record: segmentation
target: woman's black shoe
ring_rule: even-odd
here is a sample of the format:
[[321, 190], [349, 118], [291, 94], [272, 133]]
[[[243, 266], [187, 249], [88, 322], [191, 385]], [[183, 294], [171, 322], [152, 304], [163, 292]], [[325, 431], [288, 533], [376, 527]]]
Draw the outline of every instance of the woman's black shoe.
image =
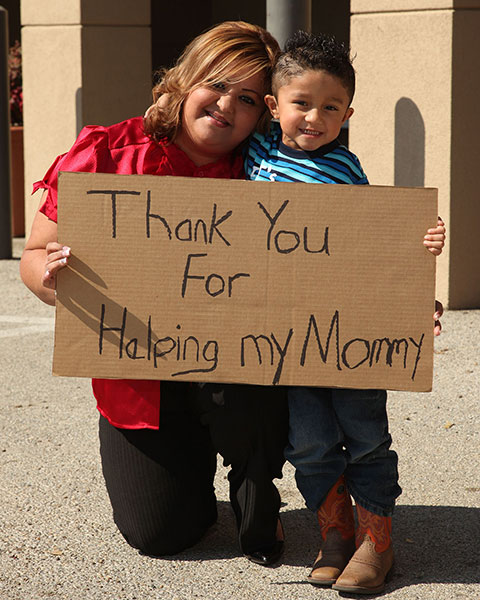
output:
[[277, 541], [271, 546], [264, 548], [258, 550], [245, 555], [248, 560], [256, 564], [264, 566], [268, 566], [275, 563], [279, 561], [284, 551], [284, 542], [280, 540]]

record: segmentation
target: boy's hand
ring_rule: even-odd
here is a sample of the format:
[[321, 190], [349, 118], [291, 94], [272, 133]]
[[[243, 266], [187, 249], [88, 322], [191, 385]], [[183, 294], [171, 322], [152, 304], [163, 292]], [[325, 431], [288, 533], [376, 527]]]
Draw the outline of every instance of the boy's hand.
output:
[[443, 307], [442, 303], [437, 300], [435, 302], [435, 312], [433, 316], [434, 320], [434, 335], [436, 336], [440, 335], [442, 327], [440, 321], [440, 319], [443, 313]]
[[441, 217], [438, 217], [437, 227], [433, 228], [427, 230], [427, 234], [425, 235], [423, 243], [432, 254], [437, 255], [441, 254], [442, 250], [444, 246], [446, 234], [446, 230], [445, 225]]
[[146, 111], [143, 118], [147, 118], [152, 111], [157, 107], [161, 109], [164, 109], [168, 104], [168, 98], [169, 94], [168, 93], [164, 93], [159, 97], [157, 101], [150, 106]]

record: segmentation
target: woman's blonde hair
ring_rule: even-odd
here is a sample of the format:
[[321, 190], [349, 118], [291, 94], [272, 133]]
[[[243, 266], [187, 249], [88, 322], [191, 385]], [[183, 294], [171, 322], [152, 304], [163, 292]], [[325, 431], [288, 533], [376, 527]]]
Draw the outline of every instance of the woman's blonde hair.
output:
[[[173, 68], [160, 71], [160, 79], [152, 91], [154, 104], [144, 117], [144, 132], [155, 140], [166, 138], [170, 141], [174, 140], [180, 124], [183, 103], [189, 94], [196, 88], [221, 82], [235, 83], [261, 72], [265, 75], [265, 93], [270, 93], [271, 85], [271, 75], [280, 51], [279, 45], [270, 33], [261, 27], [241, 21], [228, 21], [215, 26], [198, 36], [186, 47]], [[269, 114], [266, 110], [257, 125], [257, 130], [262, 130], [268, 121]], [[162, 103], [160, 99], [163, 94], [168, 94], [168, 101]]]

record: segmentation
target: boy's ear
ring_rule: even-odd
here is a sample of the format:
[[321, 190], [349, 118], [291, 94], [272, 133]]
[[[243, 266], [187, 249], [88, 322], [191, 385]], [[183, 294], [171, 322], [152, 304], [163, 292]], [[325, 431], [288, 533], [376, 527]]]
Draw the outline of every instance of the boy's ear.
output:
[[264, 98], [265, 103], [267, 106], [270, 112], [273, 117], [278, 119], [279, 117], [278, 107], [276, 99], [273, 95], [265, 95]]
[[355, 110], [351, 107], [349, 107], [346, 111], [346, 112], [342, 121], [342, 123], [344, 123], [353, 115], [354, 111]]

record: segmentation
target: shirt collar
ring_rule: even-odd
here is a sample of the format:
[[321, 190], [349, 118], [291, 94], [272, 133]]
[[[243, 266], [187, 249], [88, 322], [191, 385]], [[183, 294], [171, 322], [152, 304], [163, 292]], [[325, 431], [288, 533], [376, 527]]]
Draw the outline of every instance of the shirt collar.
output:
[[336, 148], [340, 146], [338, 139], [336, 139], [331, 142], [313, 151], [306, 151], [299, 149], [299, 150], [291, 148], [285, 144], [281, 140], [279, 145], [279, 149], [283, 154], [296, 159], [302, 159], [309, 158], [313, 159], [321, 157], [327, 154]]

